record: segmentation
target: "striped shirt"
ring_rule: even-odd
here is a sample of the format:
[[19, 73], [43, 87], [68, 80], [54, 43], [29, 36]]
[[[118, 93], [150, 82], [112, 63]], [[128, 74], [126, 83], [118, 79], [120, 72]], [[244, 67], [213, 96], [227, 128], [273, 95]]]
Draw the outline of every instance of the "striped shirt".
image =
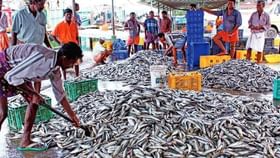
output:
[[52, 50], [40, 45], [30, 44], [23, 44], [15, 46], [6, 49], [6, 57], [8, 62], [12, 69], [5, 74], [5, 78], [10, 85], [17, 86], [22, 84], [26, 81], [39, 81], [43, 80], [50, 79], [53, 91], [58, 102], [62, 100], [65, 95], [62, 82], [61, 77], [60, 67], [56, 66], [57, 57], [57, 53]]
[[269, 29], [271, 25], [270, 18], [269, 14], [268, 14], [265, 12], [263, 12], [259, 17], [259, 13], [257, 11], [253, 13], [250, 18], [248, 22], [249, 24], [249, 26], [261, 26], [259, 25], [263, 26], [264, 29], [258, 30], [251, 29], [251, 32], [256, 33], [264, 32]]
[[46, 30], [45, 27], [47, 23], [46, 17], [44, 13], [42, 12], [37, 12], [36, 17], [33, 16], [28, 7], [25, 8], [18, 11], [13, 19], [12, 30], [12, 32], [17, 33], [17, 38], [22, 42], [26, 43], [30, 43], [43, 44], [45, 37]]
[[148, 32], [146, 33], [158, 34], [159, 28], [157, 20], [153, 18], [149, 18], [145, 20], [144, 24], [145, 30]]
[[5, 32], [8, 27], [8, 23], [6, 14], [5, 13], [0, 11], [1, 12], [0, 21], [0, 32]]

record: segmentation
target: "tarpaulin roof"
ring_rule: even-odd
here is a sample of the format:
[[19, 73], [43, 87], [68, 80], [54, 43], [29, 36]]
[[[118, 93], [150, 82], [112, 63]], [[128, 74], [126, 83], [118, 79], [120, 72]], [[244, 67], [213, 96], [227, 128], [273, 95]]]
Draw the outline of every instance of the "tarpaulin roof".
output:
[[[205, 6], [205, 7], [213, 9], [214, 8], [218, 8], [225, 5], [227, 2], [227, 0], [152, 0], [153, 6], [155, 7], [164, 8], [169, 7], [167, 8], [179, 9], [183, 9], [183, 10], [187, 9], [189, 5], [193, 3], [195, 4], [199, 4], [199, 6]], [[147, 4], [150, 4], [151, 2], [151, 0], [140, 0], [143, 2]]]

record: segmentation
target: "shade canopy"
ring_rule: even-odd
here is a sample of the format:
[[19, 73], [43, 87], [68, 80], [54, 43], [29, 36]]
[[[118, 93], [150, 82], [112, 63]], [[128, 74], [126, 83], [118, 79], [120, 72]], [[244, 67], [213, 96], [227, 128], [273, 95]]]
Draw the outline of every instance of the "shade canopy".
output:
[[199, 4], [197, 5], [202, 6], [213, 9], [216, 8], [218, 8], [224, 6], [227, 2], [227, 0], [146, 0], [141, 0], [142, 2], [147, 4], [151, 4], [151, 1], [153, 2], [152, 3], [153, 7], [164, 8], [168, 8], [184, 10], [187, 9], [190, 4], [194, 3], [195, 4]]

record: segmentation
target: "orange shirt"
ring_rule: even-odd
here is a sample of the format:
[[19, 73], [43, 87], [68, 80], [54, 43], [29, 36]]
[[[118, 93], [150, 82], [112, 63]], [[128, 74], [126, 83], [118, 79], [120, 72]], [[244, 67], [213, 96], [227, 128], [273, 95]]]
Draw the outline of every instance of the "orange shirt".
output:
[[77, 25], [73, 20], [69, 25], [65, 20], [57, 24], [57, 25], [53, 31], [52, 34], [54, 36], [62, 43], [64, 44], [70, 42], [74, 42], [78, 44], [78, 29]]

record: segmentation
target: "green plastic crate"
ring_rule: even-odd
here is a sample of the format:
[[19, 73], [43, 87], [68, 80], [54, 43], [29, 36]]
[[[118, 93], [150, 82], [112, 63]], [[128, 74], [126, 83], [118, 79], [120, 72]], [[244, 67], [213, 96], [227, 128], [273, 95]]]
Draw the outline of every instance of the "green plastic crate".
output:
[[273, 98], [275, 99], [279, 99], [280, 101], [280, 76], [279, 76], [275, 78], [273, 84]]
[[90, 92], [93, 92], [97, 90], [97, 86], [98, 80], [94, 79], [90, 79], [92, 80], [73, 81], [67, 81], [64, 83], [64, 87], [69, 100], [71, 102], [76, 100], [77, 98]]
[[[20, 104], [15, 102], [13, 102], [9, 103], [8, 108], [8, 125], [10, 130], [16, 132], [22, 129], [23, 127], [24, 121], [27, 105], [27, 104], [25, 101]], [[47, 121], [53, 118], [54, 114], [48, 109], [42, 106], [39, 106], [39, 107], [36, 114], [35, 124], [36, 124], [43, 121]], [[51, 105], [51, 98], [47, 97], [48, 96], [43, 96], [49, 106]]]

